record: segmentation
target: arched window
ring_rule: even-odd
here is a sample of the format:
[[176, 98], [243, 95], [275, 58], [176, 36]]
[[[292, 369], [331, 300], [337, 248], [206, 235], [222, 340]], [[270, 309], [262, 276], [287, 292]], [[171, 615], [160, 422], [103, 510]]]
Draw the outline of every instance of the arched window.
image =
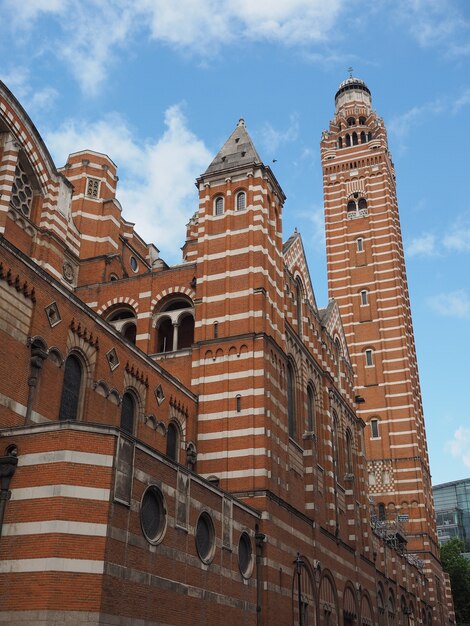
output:
[[378, 506], [378, 517], [379, 521], [385, 521], [386, 519], [386, 511], [385, 504], [383, 503], [379, 503]]
[[360, 117], [359, 120], [359, 124], [361, 125], [365, 125], [366, 123], [366, 118], [364, 117]]
[[68, 420], [77, 420], [82, 386], [82, 366], [79, 359], [76, 355], [72, 354], [67, 357], [65, 362], [63, 383], [60, 406], [59, 416], [59, 420], [63, 421]]
[[178, 333], [178, 349], [182, 349], [186, 348], [191, 347], [194, 339], [194, 327], [195, 325], [193, 316], [189, 314], [180, 318]]
[[169, 352], [173, 350], [173, 324], [171, 318], [163, 318], [160, 322], [157, 328], [158, 333], [158, 337], [157, 352], [161, 353], [164, 352]]
[[346, 145], [347, 147], [351, 146], [351, 138], [349, 134], [350, 133], [346, 134]]
[[338, 139], [337, 146], [340, 150], [343, 146], [343, 144], [342, 137], [339, 137]]
[[245, 209], [246, 207], [246, 194], [243, 190], [237, 194], [236, 199], [236, 209], [237, 211], [241, 211]]
[[367, 139], [366, 141], [366, 134], [363, 130], [360, 134], [361, 143], [363, 144], [366, 143]]
[[312, 385], [309, 384], [307, 388], [307, 428], [309, 432], [313, 432], [315, 429], [315, 394]]
[[358, 136], [356, 132], [353, 132], [352, 137], [352, 141], [353, 145], [358, 145]]
[[302, 283], [299, 277], [296, 280], [296, 289], [297, 311], [297, 326], [298, 334], [301, 335], [302, 333], [302, 308], [303, 292], [303, 288]]
[[362, 290], [360, 293], [361, 301], [361, 305], [363, 306], [368, 305], [368, 294], [367, 290]]
[[388, 612], [389, 624], [391, 625], [395, 623], [395, 615], [396, 611], [395, 606], [395, 601], [394, 596], [392, 591], [389, 592], [388, 601], [388, 607], [387, 605]]
[[178, 461], [179, 435], [178, 429], [175, 423], [171, 422], [168, 426], [167, 435], [167, 440], [166, 453], [168, 457], [175, 461]]
[[379, 438], [379, 420], [376, 418], [374, 418], [370, 420], [371, 434], [371, 438]]
[[122, 306], [114, 307], [107, 315], [106, 319], [121, 335], [134, 344], [136, 340], [136, 333], [137, 329], [136, 324], [136, 312], [132, 307], [128, 306]]
[[347, 120], [348, 127], [349, 126], [354, 126], [356, 123], [356, 121], [354, 117], [349, 117]]
[[214, 211], [216, 216], [222, 215], [224, 211], [224, 199], [222, 196], [218, 196], [215, 200], [214, 205]]
[[341, 357], [342, 353], [342, 349], [341, 344], [339, 337], [335, 337], [334, 343], [338, 358]]
[[241, 412], [241, 396], [242, 395], [238, 394], [236, 396], [236, 410], [237, 412]]
[[157, 353], [169, 352], [191, 347], [194, 340], [194, 311], [193, 304], [189, 298], [181, 296], [173, 295], [171, 298], [164, 301], [155, 317], [156, 337], [155, 349]]
[[339, 467], [339, 455], [338, 457], [339, 452], [338, 445], [338, 433], [339, 423], [337, 413], [333, 410], [332, 425], [332, 446], [333, 468], [335, 480], [337, 480]]
[[132, 343], [135, 344], [136, 340], [136, 325], [132, 323], [128, 323], [123, 329], [122, 333], [125, 338]]
[[371, 367], [374, 365], [373, 358], [373, 350], [371, 349], [366, 349], [365, 352], [366, 367]]
[[368, 142], [372, 140], [372, 134], [370, 131], [367, 136], [368, 140]]
[[349, 200], [347, 206], [347, 213], [356, 212], [357, 209], [356, 204], [354, 200]]
[[121, 418], [120, 425], [121, 429], [130, 434], [133, 434], [134, 428], [134, 424], [136, 409], [136, 403], [133, 395], [129, 392], [125, 392], [122, 399], [121, 412]]
[[360, 198], [358, 202], [358, 206], [359, 210], [363, 209], [367, 209], [367, 201], [364, 199], [366, 198]]
[[295, 374], [294, 369], [291, 363], [288, 363], [287, 370], [287, 395], [288, 407], [287, 405], [288, 413], [288, 432], [290, 437], [294, 437], [296, 433], [295, 403]]
[[346, 474], [352, 475], [354, 473], [353, 460], [353, 440], [351, 432], [349, 428], [346, 432]]

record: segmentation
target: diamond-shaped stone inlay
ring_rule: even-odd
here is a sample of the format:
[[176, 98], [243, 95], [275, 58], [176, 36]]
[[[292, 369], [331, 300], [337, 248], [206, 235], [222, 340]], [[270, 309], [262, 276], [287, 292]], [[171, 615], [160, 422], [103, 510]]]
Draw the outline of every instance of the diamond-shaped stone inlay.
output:
[[157, 401], [159, 405], [164, 401], [165, 397], [161, 383], [155, 390], [155, 396]]
[[54, 302], [44, 308], [50, 325], [52, 328], [62, 321], [57, 304]]
[[119, 365], [119, 359], [116, 351], [115, 348], [113, 348], [107, 352], [106, 355], [107, 360], [111, 371], [115, 370]]

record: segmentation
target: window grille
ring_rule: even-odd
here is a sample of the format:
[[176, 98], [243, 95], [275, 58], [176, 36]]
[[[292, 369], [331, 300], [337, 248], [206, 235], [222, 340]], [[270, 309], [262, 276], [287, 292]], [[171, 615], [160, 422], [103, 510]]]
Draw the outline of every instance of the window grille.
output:
[[99, 187], [100, 183], [99, 179], [91, 178], [87, 178], [87, 182], [86, 195], [93, 198], [98, 198], [99, 196]]
[[32, 187], [30, 183], [29, 178], [21, 164], [18, 163], [15, 170], [15, 180], [12, 187], [11, 205], [16, 209], [22, 212], [25, 216], [29, 216], [31, 208], [33, 195]]

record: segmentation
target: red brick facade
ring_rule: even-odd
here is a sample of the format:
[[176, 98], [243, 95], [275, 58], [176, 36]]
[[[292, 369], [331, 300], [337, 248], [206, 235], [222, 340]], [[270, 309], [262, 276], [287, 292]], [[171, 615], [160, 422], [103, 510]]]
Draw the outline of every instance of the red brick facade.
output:
[[[198, 182], [199, 206], [188, 224], [182, 264], [169, 267], [122, 216], [116, 193], [116, 166], [107, 156], [87, 151], [72, 154], [59, 172], [39, 135], [15, 97], [0, 83], [0, 465], [0, 620], [10, 624], [124, 624], [144, 626], [188, 624], [307, 625], [453, 624], [444, 598], [448, 584], [436, 560], [418, 559], [415, 538], [433, 527], [431, 517], [408, 529], [414, 553], [407, 550], [401, 527], [380, 524], [370, 507], [367, 464], [384, 457], [373, 452], [366, 463], [367, 417], [356, 411], [357, 395], [374, 405], [357, 372], [354, 335], [341, 296], [324, 310], [317, 307], [299, 233], [282, 242], [283, 192], [271, 170], [261, 162], [242, 120]], [[321, 144], [326, 178], [329, 154], [330, 133]], [[339, 205], [325, 186], [327, 214]], [[430, 497], [423, 473], [423, 501]], [[349, 276], [350, 268], [342, 265], [340, 275]], [[408, 351], [414, 355], [411, 334]]]

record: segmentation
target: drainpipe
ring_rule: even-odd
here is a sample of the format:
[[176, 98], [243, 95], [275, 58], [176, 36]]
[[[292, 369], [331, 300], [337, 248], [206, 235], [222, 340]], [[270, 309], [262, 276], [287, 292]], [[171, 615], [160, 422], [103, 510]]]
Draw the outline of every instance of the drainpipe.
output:
[[260, 532], [256, 526], [255, 540], [256, 550], [256, 601], [257, 605], [256, 609], [257, 613], [257, 617], [256, 622], [257, 626], [262, 626], [262, 587], [261, 574], [262, 552], [263, 545], [266, 540], [266, 535]]
[[7, 447], [5, 456], [0, 457], [0, 537], [2, 531], [4, 515], [6, 506], [6, 502], [11, 498], [11, 492], [9, 489], [11, 479], [15, 472], [18, 461], [18, 456], [17, 458], [18, 451], [16, 445], [13, 444]]
[[35, 392], [39, 378], [40, 371], [42, 368], [44, 360], [47, 358], [48, 354], [46, 350], [39, 343], [33, 342], [31, 346], [31, 359], [30, 357], [31, 374], [28, 380], [28, 386], [29, 388], [28, 393], [27, 406], [24, 424], [26, 425], [30, 422], [32, 411]]

